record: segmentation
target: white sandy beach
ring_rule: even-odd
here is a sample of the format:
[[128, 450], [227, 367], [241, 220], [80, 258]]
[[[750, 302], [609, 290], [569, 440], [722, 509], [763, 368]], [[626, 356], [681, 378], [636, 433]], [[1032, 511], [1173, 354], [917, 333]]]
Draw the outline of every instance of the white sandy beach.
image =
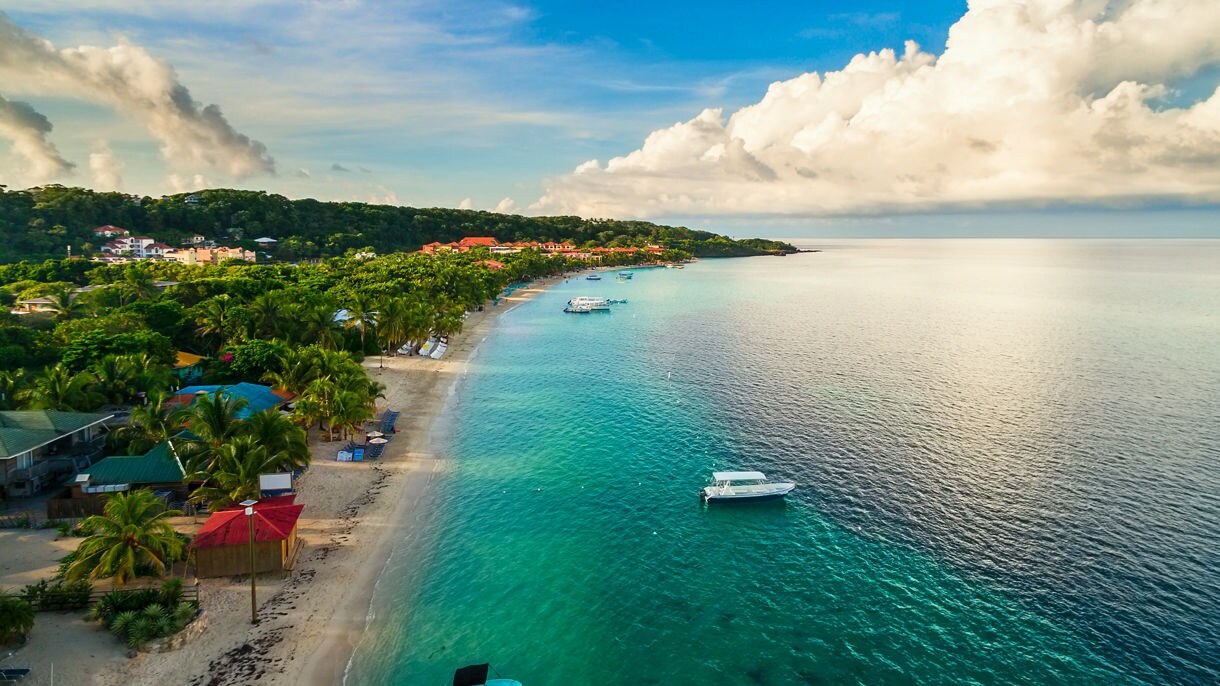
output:
[[[294, 574], [285, 579], [264, 574], [258, 581], [260, 623], [251, 626], [248, 577], [203, 580], [201, 601], [208, 629], [181, 649], [166, 653], [129, 656], [127, 649], [101, 629], [82, 621], [80, 614], [39, 613], [31, 640], [4, 664], [30, 666], [35, 672], [24, 682], [33, 686], [48, 684], [53, 661], [56, 683], [107, 686], [172, 683], [215, 686], [256, 683], [281, 685], [340, 683], [347, 663], [364, 627], [375, 582], [396, 542], [400, 540], [445, 461], [432, 451], [432, 428], [472, 352], [484, 338], [495, 317], [563, 278], [557, 277], [518, 290], [495, 307], [469, 314], [462, 333], [452, 337], [447, 356], [442, 360], [396, 357], [366, 359], [370, 375], [386, 385], [385, 399], [378, 407], [401, 411], [396, 434], [379, 462], [341, 463], [334, 461], [340, 442], [313, 442], [313, 464], [298, 484], [297, 502], [306, 505], [298, 530], [306, 545]], [[16, 569], [42, 568], [39, 574], [6, 575], [0, 566], [0, 583], [15, 588], [51, 574], [55, 561], [42, 545], [44, 560], [12, 562]], [[0, 539], [4, 551], [17, 549], [16, 540]], [[54, 539], [53, 530], [26, 533]], [[183, 530], [190, 530], [191, 519], [182, 517]], [[68, 549], [76, 542], [71, 538], [59, 546]]]

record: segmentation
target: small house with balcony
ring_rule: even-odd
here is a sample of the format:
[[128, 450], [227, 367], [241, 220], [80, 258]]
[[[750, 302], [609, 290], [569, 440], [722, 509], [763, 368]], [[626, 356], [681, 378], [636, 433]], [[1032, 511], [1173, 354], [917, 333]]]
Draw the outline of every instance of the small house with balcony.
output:
[[23, 497], [35, 495], [60, 479], [87, 467], [103, 455], [103, 445], [106, 422], [114, 416], [108, 413], [91, 413], [38, 410], [34, 411], [0, 411], [0, 497]]

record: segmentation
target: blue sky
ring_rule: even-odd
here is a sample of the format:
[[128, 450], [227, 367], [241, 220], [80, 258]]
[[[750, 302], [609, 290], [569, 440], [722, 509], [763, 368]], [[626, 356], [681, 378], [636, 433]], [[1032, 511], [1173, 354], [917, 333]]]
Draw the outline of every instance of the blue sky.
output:
[[[99, 45], [83, 59], [16, 51], [0, 60], [0, 98], [28, 104], [55, 127], [50, 131], [17, 131], [37, 151], [0, 157], [0, 182], [20, 187], [33, 171], [58, 170], [58, 182], [153, 194], [209, 186], [265, 189], [291, 196], [593, 216], [640, 216], [745, 235], [1014, 234], [1025, 221], [1053, 215], [1065, 234], [1195, 235], [1220, 232], [1215, 178], [1206, 166], [1218, 121], [1208, 108], [1186, 111], [1211, 97], [1220, 81], [1220, 55], [1207, 2], [1183, 0], [1182, 20], [1200, 28], [1195, 42], [1171, 26], [1140, 40], [1183, 46], [1166, 52], [1162, 71], [1109, 58], [1114, 74], [1077, 68], [1117, 47], [1101, 43], [1086, 50], [1037, 42], [1056, 17], [988, 14], [958, 2], [762, 3], [696, 2], [618, 3], [414, 1], [393, 3], [217, 0], [195, 6], [139, 0], [46, 0], [37, 4], [0, 0], [9, 25], [62, 49]], [[1090, 112], [1125, 98], [1174, 116], [1133, 115], [1116, 140], [1113, 111], [1071, 123], [1105, 149], [1058, 153], [1083, 134], [1055, 129], [1059, 111]], [[996, 124], [1007, 110], [993, 102], [1049, 90], [1052, 94], [1005, 127]], [[1007, 85], [1015, 73], [1076, 73], [1075, 81]], [[1072, 19], [1100, 25], [1125, 19], [1114, 11], [1099, 13], [1082, 0]], [[184, 110], [150, 99], [181, 85], [196, 103]], [[46, 59], [63, 74], [37, 78], [28, 64]], [[1040, 159], [1027, 154], [1039, 141], [1060, 141]], [[1180, 152], [1186, 133], [1202, 141], [1189, 156]], [[1135, 95], [1119, 87], [1125, 79], [1149, 87]], [[1120, 174], [1130, 148], [1144, 157]], [[782, 97], [762, 101], [774, 82], [782, 82]], [[1009, 53], [988, 55], [990, 35]], [[212, 102], [224, 113], [221, 121], [202, 112]], [[959, 43], [947, 54], [946, 41], [954, 24]], [[99, 85], [121, 71], [123, 88]], [[980, 73], [1011, 61], [1012, 72]], [[969, 100], [995, 87], [988, 104]], [[1034, 15], [1053, 2], [1029, 0]], [[150, 75], [157, 63], [174, 71]], [[1092, 157], [1109, 159], [1102, 172]], [[1165, 142], [1150, 150], [1149, 135]]]

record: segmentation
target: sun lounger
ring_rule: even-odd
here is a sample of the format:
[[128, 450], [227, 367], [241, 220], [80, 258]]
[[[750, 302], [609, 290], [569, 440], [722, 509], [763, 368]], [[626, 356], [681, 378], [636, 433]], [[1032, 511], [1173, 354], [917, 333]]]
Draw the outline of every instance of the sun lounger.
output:
[[16, 683], [31, 673], [31, 668], [0, 668], [0, 684], [5, 683]]
[[352, 461], [359, 462], [364, 460], [365, 454], [365, 449], [361, 447], [357, 447], [353, 452], [353, 456]]
[[420, 355], [425, 357], [430, 355], [432, 351], [436, 346], [438, 342], [436, 338], [430, 338], [421, 348], [419, 352]]
[[446, 353], [448, 346], [446, 343], [440, 343], [437, 347], [429, 356], [433, 359], [439, 359]]
[[388, 409], [382, 416], [380, 430], [383, 433], [388, 434], [394, 431], [394, 425], [400, 413]]
[[337, 452], [336, 461], [343, 462], [349, 462], [353, 461], [353, 452], [349, 451], [341, 450]]

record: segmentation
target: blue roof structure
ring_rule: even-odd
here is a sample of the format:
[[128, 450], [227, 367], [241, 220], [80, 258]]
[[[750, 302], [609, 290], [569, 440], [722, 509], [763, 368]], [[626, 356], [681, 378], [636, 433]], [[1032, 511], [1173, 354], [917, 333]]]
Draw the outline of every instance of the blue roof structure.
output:
[[200, 394], [212, 395], [219, 392], [225, 397], [242, 398], [247, 401], [247, 406], [237, 413], [237, 418], [244, 419], [258, 412], [277, 407], [286, 401], [286, 398], [275, 393], [270, 387], [246, 382], [236, 384], [222, 385], [201, 385], [184, 387], [176, 392], [174, 399], [189, 403], [193, 402], [193, 398], [188, 400], [182, 396], [196, 396]]

